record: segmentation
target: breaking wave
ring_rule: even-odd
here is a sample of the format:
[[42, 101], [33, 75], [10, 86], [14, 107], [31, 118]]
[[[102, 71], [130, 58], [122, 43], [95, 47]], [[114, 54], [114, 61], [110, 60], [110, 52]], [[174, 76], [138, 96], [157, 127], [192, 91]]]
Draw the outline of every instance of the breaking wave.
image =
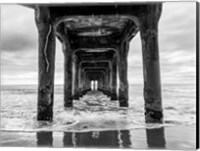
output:
[[[57, 89], [55, 93], [54, 106], [54, 118], [53, 122], [37, 122], [36, 117], [37, 98], [36, 91], [37, 90], [31, 87], [29, 89], [25, 88], [15, 89], [5, 89], [2, 91], [1, 112], [1, 131], [26, 131], [30, 132], [43, 131], [64, 131], [75, 132], [100, 131], [130, 129], [147, 129], [170, 126], [183, 125], [194, 125], [196, 120], [195, 116], [196, 112], [195, 107], [195, 93], [190, 91], [185, 98], [184, 90], [178, 91], [168, 88], [163, 90], [163, 100], [164, 120], [164, 124], [145, 124], [144, 113], [144, 103], [142, 93], [136, 92], [130, 93], [129, 108], [120, 108], [118, 102], [119, 101], [110, 101], [109, 97], [98, 91], [89, 92], [89, 93], [78, 100], [74, 100], [74, 109], [70, 108], [66, 109], [63, 106], [63, 96], [61, 89]], [[140, 91], [140, 88], [136, 89]]]

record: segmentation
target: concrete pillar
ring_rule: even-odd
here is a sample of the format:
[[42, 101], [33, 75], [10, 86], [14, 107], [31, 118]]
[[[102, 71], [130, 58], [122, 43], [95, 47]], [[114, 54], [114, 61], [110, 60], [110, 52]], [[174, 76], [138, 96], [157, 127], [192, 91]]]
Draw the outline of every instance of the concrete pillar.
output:
[[143, 61], [144, 86], [145, 111], [145, 114], [146, 122], [162, 122], [163, 115], [162, 110], [161, 84], [160, 71], [159, 59], [158, 38], [158, 22], [160, 17], [162, 6], [161, 4], [158, 4], [154, 5], [149, 5], [148, 8], [148, 14], [139, 18], [140, 20], [140, 29], [142, 45]]
[[39, 64], [38, 68], [39, 73], [38, 86], [38, 103], [37, 116], [37, 120], [46, 121], [51, 121], [53, 118], [53, 111], [54, 91], [54, 80], [55, 60], [55, 33], [52, 26], [51, 22], [49, 9], [46, 7], [36, 7], [35, 12], [35, 19], [38, 31], [38, 35], [39, 37], [38, 41], [39, 45], [39, 53], [38, 51], [39, 57]]
[[103, 82], [103, 91], [105, 94], [106, 90], [106, 86], [107, 82], [106, 79], [107, 81], [106, 74], [107, 73], [104, 73]]
[[100, 90], [101, 90], [101, 83], [102, 77], [101, 79], [102, 73], [98, 79], [98, 85], [97, 89]]
[[86, 80], [86, 90], [92, 89], [91, 88], [91, 81], [87, 75]]
[[110, 61], [108, 71], [108, 84], [107, 82], [108, 90], [108, 94], [111, 98], [112, 90], [112, 61]]
[[104, 85], [104, 94], [108, 95], [109, 81], [108, 69], [105, 74]]
[[88, 78], [84, 72], [84, 79], [83, 84], [84, 92], [87, 88], [87, 79], [88, 81], [87, 77]]
[[104, 88], [104, 73], [102, 73], [101, 79], [100, 83], [101, 81], [100, 86], [101, 86], [100, 89], [103, 90]]
[[73, 105], [72, 88], [72, 79], [73, 81], [72, 74], [72, 51], [70, 47], [70, 45], [67, 39], [63, 42], [64, 61], [64, 106], [67, 107], [72, 107]]
[[107, 71], [106, 69], [105, 78], [104, 86], [105, 94], [109, 96], [111, 95], [111, 71], [110, 66], [109, 64]]
[[76, 57], [75, 66], [75, 74], [74, 87], [74, 99], [77, 100], [79, 99], [79, 92], [80, 94], [79, 89], [79, 61]]
[[98, 89], [101, 90], [103, 89], [103, 73], [101, 73], [101, 74], [98, 81]]
[[83, 87], [82, 91], [83, 95], [90, 89], [91, 85], [89, 77], [87, 76], [87, 72], [85, 72], [82, 68], [82, 72], [81, 70], [83, 79], [82, 83]]
[[128, 92], [129, 90], [128, 79], [127, 75], [128, 77], [128, 66], [127, 57], [129, 49], [129, 42], [127, 41], [123, 41], [121, 45], [118, 52], [118, 62], [117, 60], [118, 64], [118, 68], [119, 80], [119, 91], [118, 93], [119, 97], [118, 95], [119, 103], [120, 107], [128, 107], [128, 98], [129, 100]]
[[115, 57], [113, 57], [112, 64], [112, 79], [111, 77], [112, 82], [111, 85], [112, 83], [111, 88], [112, 88], [111, 91], [111, 100], [117, 100], [117, 91], [116, 93], [117, 89], [117, 58]]
[[83, 71], [80, 66], [79, 64], [79, 80], [80, 78], [79, 83], [79, 89], [82, 93], [83, 89], [83, 84], [84, 78]]
[[83, 80], [82, 71], [80, 65], [80, 63], [78, 69], [79, 67], [78, 72], [79, 82], [78, 80], [79, 83], [78, 84], [79, 90], [80, 96], [83, 89], [83, 82], [82, 84]]
[[82, 91], [84, 91], [85, 87], [85, 76], [83, 70], [81, 68], [81, 83]]

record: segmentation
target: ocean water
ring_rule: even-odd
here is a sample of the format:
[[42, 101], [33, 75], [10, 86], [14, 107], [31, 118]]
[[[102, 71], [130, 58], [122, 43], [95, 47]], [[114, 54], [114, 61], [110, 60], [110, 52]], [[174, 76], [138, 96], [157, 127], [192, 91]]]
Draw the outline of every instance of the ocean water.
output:
[[130, 96], [129, 103], [129, 108], [120, 108], [117, 101], [110, 101], [110, 97], [103, 95], [100, 91], [90, 92], [78, 100], [74, 100], [74, 107], [66, 109], [63, 106], [63, 86], [59, 85], [55, 85], [54, 106], [54, 118], [53, 122], [36, 122], [37, 106], [37, 85], [22, 85], [2, 86], [1, 97], [1, 146], [43, 146], [66, 147], [103, 147], [126, 148], [154, 148], [191, 149], [195, 148], [195, 133], [196, 129], [195, 125], [196, 119], [196, 94], [195, 85], [169, 85], [163, 85], [162, 90], [163, 102], [164, 120], [163, 124], [145, 124], [144, 110], [143, 89], [142, 85], [131, 85], [129, 92]]

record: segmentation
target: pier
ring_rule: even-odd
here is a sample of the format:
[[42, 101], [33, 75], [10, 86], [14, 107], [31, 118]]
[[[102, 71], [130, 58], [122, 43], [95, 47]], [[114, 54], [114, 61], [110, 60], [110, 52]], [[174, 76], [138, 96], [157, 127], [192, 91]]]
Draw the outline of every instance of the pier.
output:
[[35, 20], [38, 31], [38, 53], [39, 51], [38, 73], [39, 77], [38, 82], [38, 109], [37, 120], [48, 121], [53, 120], [54, 88], [56, 37], [62, 44], [64, 59], [64, 96], [63, 103], [65, 108], [73, 107], [73, 100], [77, 100], [83, 95], [91, 90], [91, 83], [96, 86], [98, 91], [102, 91], [106, 95], [110, 97], [112, 101], [118, 101], [120, 107], [129, 107], [128, 59], [129, 44], [136, 34], [140, 33], [142, 49], [144, 88], [145, 119], [147, 123], [152, 122], [162, 122], [163, 117], [162, 108], [161, 81], [159, 59], [158, 34], [158, 24], [162, 9], [162, 3], [128, 3], [86, 4], [55, 4], [25, 5], [35, 10]]

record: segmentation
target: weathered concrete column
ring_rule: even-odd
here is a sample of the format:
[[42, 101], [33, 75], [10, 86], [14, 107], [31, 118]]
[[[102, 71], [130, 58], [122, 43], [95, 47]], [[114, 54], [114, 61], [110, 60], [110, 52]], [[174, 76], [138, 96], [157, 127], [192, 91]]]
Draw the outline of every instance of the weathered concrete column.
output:
[[83, 71], [80, 66], [79, 64], [79, 89], [82, 93], [83, 89], [83, 85], [84, 79]]
[[67, 37], [63, 43], [64, 60], [64, 107], [72, 107], [73, 105], [72, 88], [72, 80], [73, 82], [72, 75], [72, 48], [71, 50], [70, 45], [68, 40]]
[[37, 120], [50, 121], [53, 119], [53, 110], [54, 90], [54, 79], [55, 59], [55, 32], [53, 29], [51, 21], [49, 9], [46, 7], [41, 7], [37, 6], [35, 10], [35, 19], [38, 31], [39, 37], [38, 41], [39, 45], [39, 53], [38, 51], [39, 57], [39, 64], [38, 68], [39, 73], [38, 86], [38, 101]]
[[111, 87], [112, 85], [111, 89], [112, 87], [111, 92], [111, 100], [117, 100], [117, 91], [116, 93], [117, 89], [117, 59], [115, 56], [112, 61], [112, 79], [111, 77], [112, 81], [112, 83]]
[[112, 61], [110, 61], [108, 71], [108, 82], [107, 84], [108, 88], [108, 95], [111, 96], [112, 92]]
[[86, 86], [86, 78], [87, 78], [85, 73], [84, 72], [82, 68], [82, 89], [83, 87], [82, 91], [85, 91], [87, 89]]
[[86, 90], [90, 89], [91, 87], [91, 81], [87, 75], [86, 77]]
[[103, 75], [101, 75], [98, 80], [98, 85], [97, 89], [100, 90], [101, 90], [102, 79], [101, 76]]
[[108, 90], [108, 75], [106, 71], [104, 81], [104, 91], [107, 92]]
[[119, 91], [118, 93], [119, 97], [118, 95], [119, 103], [120, 107], [128, 107], [128, 98], [129, 100], [128, 91], [129, 91], [128, 88], [129, 88], [127, 76], [128, 76], [128, 70], [127, 72], [128, 66], [127, 57], [129, 49], [129, 43], [128, 41], [124, 41], [121, 45], [118, 52], [118, 62], [117, 60], [118, 64], [118, 68], [119, 80]]
[[82, 91], [85, 92], [87, 88], [87, 77], [83, 69], [82, 71], [83, 75], [82, 73], [83, 79], [82, 83], [83, 89]]
[[79, 61], [77, 57], [76, 56], [75, 63], [75, 74], [74, 89], [74, 99], [77, 100], [79, 99], [79, 92], [80, 94], [79, 89]]
[[105, 78], [104, 73], [102, 73], [101, 80], [101, 85], [100, 89], [103, 90], [104, 88], [104, 76]]
[[99, 78], [98, 85], [98, 89], [101, 90], [103, 89], [103, 72]]
[[109, 96], [110, 96], [112, 88], [111, 90], [111, 66], [109, 65], [105, 73], [104, 82], [104, 93]]
[[159, 59], [158, 38], [158, 23], [161, 13], [162, 8], [162, 4], [156, 4], [154, 5], [148, 5], [147, 8], [148, 11], [146, 15], [142, 16], [140, 16], [140, 29], [142, 45], [143, 59], [143, 63], [144, 85], [144, 89], [145, 109], [145, 114], [146, 122], [162, 122], [163, 115], [162, 110], [161, 88], [160, 72]]
[[79, 85], [80, 97], [84, 96], [83, 95], [84, 87], [84, 77], [82, 69], [81, 69], [79, 65]]

